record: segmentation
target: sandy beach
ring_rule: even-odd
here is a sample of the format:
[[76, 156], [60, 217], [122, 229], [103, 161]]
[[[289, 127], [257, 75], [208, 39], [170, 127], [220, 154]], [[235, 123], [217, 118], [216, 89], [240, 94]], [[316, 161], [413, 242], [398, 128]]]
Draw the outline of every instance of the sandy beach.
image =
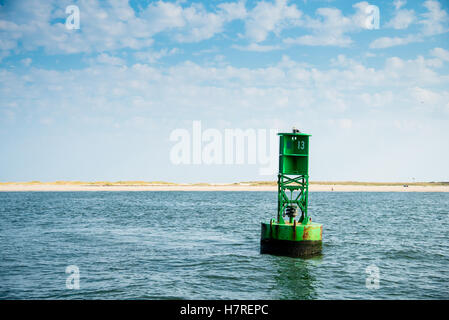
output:
[[[8, 183], [6, 184], [0, 184], [0, 192], [43, 191], [52, 191], [56, 192], [63, 191], [270, 191], [275, 192], [278, 188], [274, 185], [255, 185], [233, 184], [190, 185], [186, 184], [172, 185], [112, 185], [54, 184], [32, 184]], [[376, 185], [322, 184], [312, 184], [308, 187], [310, 192], [449, 192], [449, 186], [440, 185], [432, 186], [409, 185], [408, 187], [393, 185]]]

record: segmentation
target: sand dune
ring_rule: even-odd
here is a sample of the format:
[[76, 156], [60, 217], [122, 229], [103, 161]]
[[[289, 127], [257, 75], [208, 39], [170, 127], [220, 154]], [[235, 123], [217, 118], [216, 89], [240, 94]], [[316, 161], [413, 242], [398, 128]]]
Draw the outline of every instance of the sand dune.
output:
[[[274, 191], [278, 190], [276, 185], [214, 184], [199, 184], [195, 185], [169, 184], [134, 185], [102, 184], [76, 184], [24, 183], [2, 183], [0, 186], [0, 192], [15, 191]], [[327, 184], [310, 184], [309, 191], [314, 192], [318, 191], [337, 192], [449, 192], [449, 185], [437, 185], [433, 186], [425, 185], [409, 185], [407, 188], [402, 185], [373, 185]]]

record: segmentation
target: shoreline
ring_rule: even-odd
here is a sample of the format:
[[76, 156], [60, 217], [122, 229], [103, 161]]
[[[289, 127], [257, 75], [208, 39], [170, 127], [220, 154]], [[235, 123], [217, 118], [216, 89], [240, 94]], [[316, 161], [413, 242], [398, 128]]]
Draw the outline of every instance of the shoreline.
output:
[[[7, 184], [0, 184], [0, 192], [23, 192], [38, 191], [50, 192], [99, 191], [212, 191], [256, 191], [277, 192], [277, 185], [231, 185], [227, 184], [205, 185], [95, 185], [45, 184], [29, 184], [9, 183]], [[409, 185], [408, 187], [393, 185], [377, 185], [323, 184], [309, 184], [309, 192], [449, 192], [449, 186], [425, 186]]]

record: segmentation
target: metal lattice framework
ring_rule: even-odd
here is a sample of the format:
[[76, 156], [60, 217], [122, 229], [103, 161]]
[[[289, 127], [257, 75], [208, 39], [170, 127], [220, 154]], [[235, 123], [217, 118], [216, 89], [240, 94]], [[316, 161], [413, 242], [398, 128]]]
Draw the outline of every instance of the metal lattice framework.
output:
[[[277, 222], [281, 224], [285, 224], [284, 216], [286, 208], [290, 206], [297, 206], [301, 212], [301, 217], [299, 220], [300, 223], [305, 224], [309, 223], [309, 218], [307, 214], [308, 200], [308, 184], [309, 175], [295, 175], [295, 176], [278, 173], [278, 209]], [[289, 223], [293, 223], [295, 218], [291, 215], [289, 218]]]

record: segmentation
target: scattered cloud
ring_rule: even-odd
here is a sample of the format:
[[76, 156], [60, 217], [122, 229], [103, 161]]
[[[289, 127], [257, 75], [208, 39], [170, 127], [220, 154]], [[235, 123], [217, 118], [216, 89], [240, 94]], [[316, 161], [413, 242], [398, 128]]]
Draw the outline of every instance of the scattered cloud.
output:
[[120, 66], [121, 65], [126, 65], [126, 62], [122, 59], [118, 57], [112, 56], [105, 53], [101, 53], [103, 54], [98, 55], [96, 59], [96, 62], [103, 64], [116, 65]]
[[345, 47], [351, 45], [354, 41], [346, 34], [352, 32], [357, 32], [365, 28], [367, 19], [366, 10], [371, 6], [368, 2], [364, 1], [352, 5], [356, 12], [352, 15], [348, 16], [344, 16], [340, 9], [332, 8], [320, 8], [315, 11], [319, 18], [312, 18], [308, 16], [304, 17], [303, 27], [312, 30], [312, 34], [301, 36], [297, 38], [288, 38], [284, 40], [285, 43], [290, 44], [297, 44], [311, 46], [336, 46]]
[[32, 59], [30, 58], [26, 58], [21, 60], [22, 64], [28, 67], [32, 63]]
[[[437, 1], [433, 0], [428, 0], [423, 3], [423, 5], [427, 10], [427, 12], [423, 13], [417, 23], [422, 26], [420, 32], [401, 37], [382, 37], [371, 41], [370, 48], [378, 49], [409, 44], [411, 43], [423, 41], [424, 37], [432, 36], [448, 32], [449, 31], [448, 24], [448, 15], [446, 11], [441, 8], [441, 4]], [[405, 1], [395, 2], [395, 4], [397, 11], [395, 17], [386, 25], [398, 29], [406, 29], [411, 24], [415, 22], [416, 18], [413, 10], [400, 9], [405, 3]]]
[[244, 46], [236, 45], [232, 45], [233, 48], [244, 51], [264, 52], [272, 51], [274, 50], [278, 50], [282, 49], [282, 47], [277, 45], [261, 45], [257, 43], [251, 43], [251, 44]]
[[396, 10], [398, 10], [407, 3], [406, 2], [405, 0], [394, 0], [393, 2], [393, 6], [394, 5]]
[[[447, 109], [449, 93], [444, 89], [436, 89], [431, 86], [449, 87], [449, 77], [438, 74], [430, 56], [406, 60], [396, 57], [387, 58], [383, 67], [375, 69], [343, 55], [338, 56], [329, 68], [304, 65], [284, 55], [278, 64], [262, 68], [235, 67], [223, 62], [223, 57], [216, 57], [217, 63], [210, 65], [202, 65], [188, 61], [169, 66], [144, 64], [139, 63], [129, 66], [121, 66], [114, 56], [98, 55], [105, 63], [92, 65], [85, 69], [66, 71], [50, 71], [33, 67], [26, 78], [12, 71], [2, 70], [0, 80], [0, 94], [4, 108], [11, 110], [18, 108], [8, 106], [16, 102], [15, 97], [22, 96], [19, 111], [39, 120], [44, 117], [55, 119], [62, 117], [75, 121], [81, 116], [98, 115], [116, 118], [115, 122], [132, 117], [153, 117], [170, 119], [174, 112], [195, 113], [198, 117], [206, 116], [216, 117], [216, 112], [223, 110], [231, 114], [262, 112], [268, 116], [273, 116], [279, 112], [278, 108], [288, 108], [297, 112], [306, 111], [318, 114], [325, 112], [335, 115], [371, 110], [388, 110], [393, 103], [396, 109], [422, 107], [421, 101], [433, 105], [432, 110], [439, 112]], [[26, 89], [27, 96], [19, 94]], [[439, 49], [431, 53], [442, 54]]]
[[370, 43], [369, 47], [373, 49], [378, 49], [391, 47], [401, 45], [403, 45], [415, 42], [421, 41], [423, 39], [419, 36], [415, 35], [409, 35], [405, 37], [383, 37], [376, 39]]
[[245, 19], [247, 15], [247, 12], [244, 1], [237, 1], [239, 2], [221, 3], [216, 6], [221, 10], [221, 14], [226, 21], [231, 21], [237, 19]]
[[411, 89], [411, 93], [414, 98], [421, 103], [424, 103], [432, 105], [436, 104], [440, 98], [440, 94], [434, 92], [428, 89], [423, 88], [419, 87], [415, 87]]
[[[152, 2], [135, 11], [127, 1], [119, 1], [105, 2], [97, 0], [80, 0], [77, 4], [81, 10], [80, 30], [68, 30], [65, 26], [65, 7], [72, 3], [68, 0], [58, 1], [54, 0], [48, 1], [28, 0], [30, 1], [7, 1], [0, 9], [0, 60], [10, 55], [42, 48], [48, 54], [102, 53], [126, 49], [142, 52], [151, 51], [158, 34], [165, 33], [171, 41], [179, 43], [195, 43], [219, 36], [227, 37], [227, 25], [239, 19], [244, 29], [241, 34], [237, 32], [241, 39], [248, 40], [247, 44], [233, 44], [235, 49], [260, 52], [280, 49], [278, 44], [262, 44], [271, 35], [280, 36], [282, 31], [295, 28], [300, 31], [301, 37], [290, 36], [282, 40], [284, 44], [312, 46], [331, 46], [346, 47], [354, 44], [350, 34], [366, 29], [367, 11], [372, 5], [365, 0], [354, 4], [352, 14], [344, 14], [341, 10], [331, 7], [318, 8], [313, 16], [304, 14], [295, 3], [287, 0], [257, 1], [252, 8], [244, 1], [220, 3], [210, 7], [198, 2], [188, 3], [182, 1], [170, 2], [161, 0]], [[448, 31], [448, 14], [437, 0], [426, 0], [421, 7], [427, 11], [418, 15], [414, 10], [405, 8], [407, 1], [394, 1], [395, 12], [392, 18], [384, 26], [399, 30], [405, 30], [416, 23], [420, 28], [420, 32], [408, 35], [383, 37], [372, 41], [370, 48], [384, 48], [418, 42], [424, 37], [442, 34]]]
[[151, 50], [143, 51], [136, 52], [134, 55], [139, 61], [142, 61], [148, 63], [154, 63], [164, 57], [173, 55], [178, 53], [181, 51], [177, 48], [167, 49], [168, 48], [164, 48], [158, 51]]
[[138, 50], [152, 46], [154, 42], [153, 36], [162, 32], [171, 32], [176, 40], [180, 42], [196, 42], [210, 38], [223, 31], [224, 24], [235, 19], [243, 19], [246, 15], [246, 10], [243, 2], [218, 4], [216, 12], [207, 11], [202, 4], [193, 3], [189, 6], [184, 7], [179, 3], [174, 3], [161, 1], [153, 2], [137, 14], [127, 1], [121, 1], [103, 2], [98, 0], [80, 1], [78, 5], [80, 10], [80, 30], [69, 30], [64, 26], [67, 15], [64, 10], [70, 1], [12, 1], [5, 4], [0, 11], [0, 59], [10, 55], [12, 51], [24, 50], [28, 51], [44, 48], [47, 53], [54, 54], [65, 54], [101, 52], [126, 48]]
[[435, 48], [431, 50], [431, 54], [436, 57], [444, 61], [449, 61], [449, 51], [442, 48]]
[[441, 8], [441, 4], [437, 1], [432, 0], [428, 0], [423, 3], [423, 6], [427, 8], [428, 12], [421, 14], [425, 18], [418, 23], [423, 24], [423, 35], [430, 36], [444, 33], [449, 31], [447, 24], [448, 24], [448, 15], [446, 11]]
[[301, 10], [298, 10], [295, 4], [289, 5], [288, 4], [287, 0], [275, 0], [274, 3], [263, 1], [258, 2], [256, 6], [249, 12], [246, 20], [245, 21], [245, 36], [254, 42], [261, 42], [265, 40], [270, 32], [272, 32], [278, 35], [282, 29], [292, 26], [297, 25], [302, 14]]
[[[393, 17], [390, 21], [386, 23], [385, 27], [391, 27], [395, 29], [406, 29], [414, 22], [415, 22], [416, 18], [414, 10], [402, 9], [398, 9], [395, 13]], [[405, 2], [402, 3], [405, 4]]]
[[[181, 10], [181, 16], [183, 20], [183, 28], [177, 31], [175, 37], [179, 42], [198, 42], [207, 39], [212, 38], [214, 35], [223, 31], [223, 27], [227, 17], [229, 17], [229, 11], [224, 14], [208, 12], [202, 4], [193, 4], [189, 7]], [[230, 20], [234, 19], [231, 15]]]

